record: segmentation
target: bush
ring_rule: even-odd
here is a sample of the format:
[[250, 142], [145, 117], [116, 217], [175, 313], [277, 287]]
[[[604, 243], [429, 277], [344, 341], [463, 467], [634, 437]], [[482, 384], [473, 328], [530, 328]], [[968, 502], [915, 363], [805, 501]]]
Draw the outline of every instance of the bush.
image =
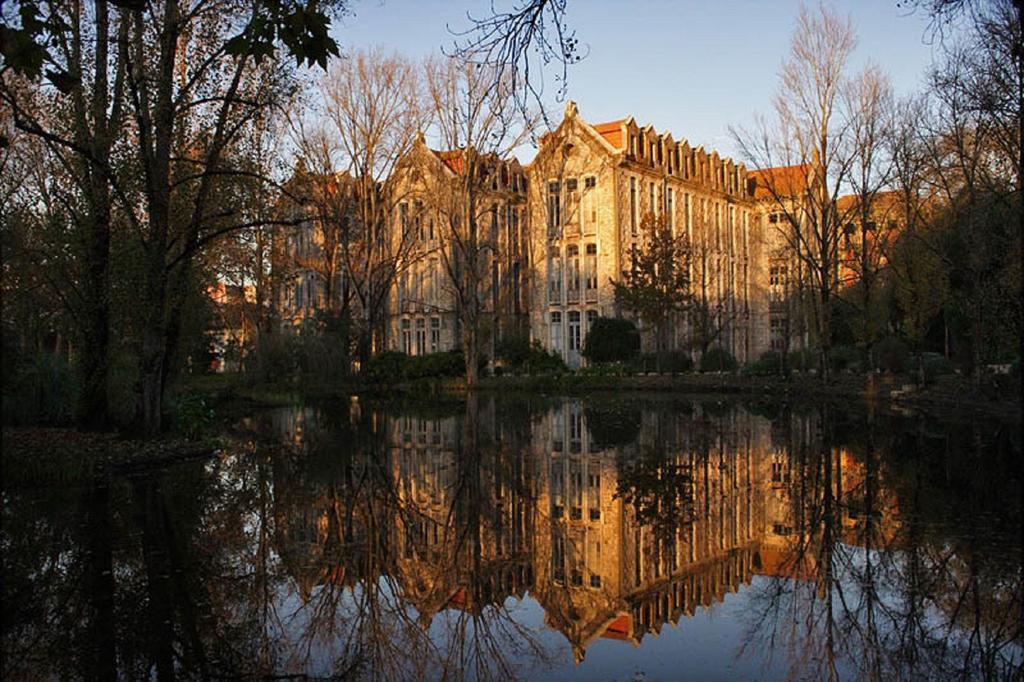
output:
[[257, 382], [264, 383], [272, 383], [289, 378], [296, 374], [298, 370], [298, 363], [295, 348], [295, 336], [281, 332], [275, 332], [260, 335], [256, 344], [254, 363], [254, 377]]
[[464, 355], [460, 350], [441, 352], [415, 356], [405, 356], [406, 367], [405, 374], [408, 379], [457, 377], [465, 375], [465, 364]]
[[631, 363], [620, 363], [608, 363], [594, 364], [581, 368], [578, 372], [580, 376], [595, 377], [619, 377], [630, 376], [636, 372], [636, 367]]
[[939, 353], [923, 353], [920, 359], [920, 364], [923, 368], [926, 381], [932, 381], [939, 376], [953, 374], [954, 370], [952, 363], [946, 357]]
[[522, 367], [528, 374], [539, 374], [562, 373], [568, 371], [568, 369], [560, 355], [545, 350], [538, 341], [534, 341], [530, 348], [529, 357]]
[[526, 363], [528, 362], [531, 356], [531, 346], [528, 335], [518, 334], [504, 337], [496, 344], [496, 359], [500, 359], [506, 369], [518, 370]]
[[906, 344], [896, 338], [888, 338], [877, 343], [873, 349], [875, 365], [877, 369], [893, 373], [902, 373], [908, 370], [910, 354]]
[[848, 345], [841, 345], [831, 348], [829, 355], [829, 365], [832, 370], [837, 372], [846, 370], [855, 371], [859, 371], [862, 366], [860, 351], [855, 347]]
[[196, 440], [204, 434], [215, 421], [215, 413], [201, 394], [189, 392], [173, 395], [165, 405], [165, 415], [173, 430], [190, 440]]
[[405, 379], [409, 356], [404, 353], [397, 351], [385, 350], [371, 357], [362, 365], [361, 374], [368, 382], [385, 384], [398, 382]]
[[644, 353], [639, 356], [638, 361], [640, 372], [657, 372], [674, 374], [691, 371], [693, 367], [693, 362], [689, 355], [681, 351], [662, 351], [654, 353]]
[[62, 424], [71, 422], [74, 415], [74, 408], [78, 393], [78, 385], [75, 375], [67, 361], [56, 355], [45, 353], [28, 359], [13, 371], [13, 381], [4, 384], [3, 401], [3, 418], [5, 422]]
[[[448, 378], [465, 376], [465, 367], [464, 356], [461, 350], [457, 350], [413, 356], [398, 351], [388, 350], [375, 355], [362, 365], [361, 375], [368, 383], [379, 384], [391, 384], [405, 381], [430, 378]], [[480, 365], [486, 365], [487, 358], [483, 355], [480, 359]]]
[[769, 350], [762, 353], [756, 361], [749, 364], [745, 370], [746, 373], [754, 376], [768, 376], [781, 374], [782, 368], [782, 359], [781, 354], [776, 351]]
[[709, 349], [701, 358], [700, 365], [701, 372], [719, 372], [732, 371], [736, 369], [737, 363], [735, 359], [729, 352], [724, 349], [719, 347]]
[[819, 357], [816, 352], [808, 350], [797, 350], [788, 353], [787, 358], [789, 369], [804, 372], [810, 371], [818, 368]]
[[599, 317], [592, 324], [586, 336], [582, 354], [589, 361], [593, 363], [616, 362], [627, 362], [638, 357], [640, 349], [640, 337], [635, 325], [631, 321], [617, 318], [609, 318]]

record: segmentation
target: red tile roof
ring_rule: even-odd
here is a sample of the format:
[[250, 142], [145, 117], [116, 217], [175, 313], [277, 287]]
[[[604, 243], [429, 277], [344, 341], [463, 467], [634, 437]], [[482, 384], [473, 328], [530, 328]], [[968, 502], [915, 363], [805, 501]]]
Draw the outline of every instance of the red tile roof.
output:
[[621, 126], [625, 122], [625, 118], [619, 120], [596, 124], [592, 126], [611, 146], [617, 149], [621, 149], [624, 145], [622, 130]]
[[749, 177], [756, 181], [755, 196], [756, 200], [772, 199], [778, 197], [796, 197], [806, 191], [810, 165], [810, 163], [750, 171]]
[[461, 174], [463, 169], [463, 154], [462, 150], [453, 150], [451, 151], [439, 151], [435, 152], [445, 165], [456, 174]]

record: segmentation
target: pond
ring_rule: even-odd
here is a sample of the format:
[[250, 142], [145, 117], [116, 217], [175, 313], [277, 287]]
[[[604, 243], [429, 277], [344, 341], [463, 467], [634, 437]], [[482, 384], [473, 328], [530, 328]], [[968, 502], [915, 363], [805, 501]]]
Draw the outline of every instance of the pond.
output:
[[257, 411], [224, 428], [216, 456], [158, 469], [110, 472], [53, 486], [5, 474], [2, 523], [4, 676], [8, 678], [246, 678], [272, 676], [402, 679], [549, 679], [1006, 678], [1020, 675], [1024, 661], [1020, 426], [981, 421], [936, 420], [848, 405], [763, 403], [712, 398], [515, 398], [481, 395], [469, 399], [379, 404], [363, 399]]

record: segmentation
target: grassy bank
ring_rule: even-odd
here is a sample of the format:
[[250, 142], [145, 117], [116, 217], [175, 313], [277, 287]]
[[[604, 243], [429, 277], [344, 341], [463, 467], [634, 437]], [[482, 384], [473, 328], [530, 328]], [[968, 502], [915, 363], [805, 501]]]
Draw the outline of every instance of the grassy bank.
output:
[[[731, 373], [704, 373], [617, 375], [583, 371], [576, 372], [489, 377], [481, 378], [475, 389], [480, 391], [527, 394], [562, 395], [620, 392], [645, 392], [761, 396], [779, 399], [852, 398], [936, 412], [984, 413], [1007, 417], [1020, 417], [1020, 408], [1017, 391], [990, 378], [979, 385], [960, 375], [940, 376], [922, 386], [908, 375], [840, 373], [825, 384], [815, 375], [795, 373], [788, 378], [777, 376], [753, 376]], [[425, 377], [404, 381], [361, 383], [355, 380], [332, 385], [312, 380], [263, 385], [249, 385], [242, 376], [214, 375], [191, 378], [183, 388], [204, 395], [221, 414], [241, 412], [249, 408], [298, 405], [312, 399], [344, 398], [356, 394], [382, 399], [406, 400], [433, 396], [438, 398], [461, 394], [468, 390], [463, 378]], [[1012, 383], [1012, 377], [998, 377], [1004, 383]]]

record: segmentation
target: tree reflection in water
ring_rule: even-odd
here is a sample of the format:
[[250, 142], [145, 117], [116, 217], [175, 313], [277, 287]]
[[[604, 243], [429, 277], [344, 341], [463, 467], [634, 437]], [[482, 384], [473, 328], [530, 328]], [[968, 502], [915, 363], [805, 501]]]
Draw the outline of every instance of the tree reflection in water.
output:
[[[2, 535], [5, 673], [10, 677], [226, 677], [300, 674], [387, 679], [521, 677], [548, 670], [566, 674], [601, 640], [633, 641], [621, 655], [643, 657], [648, 636], [708, 609], [737, 622], [741, 644], [714, 653], [722, 667], [745, 661], [764, 674], [806, 677], [1003, 677], [1019, 674], [1022, 658], [1020, 445], [1012, 431], [987, 424], [945, 424], [887, 414], [851, 414], [827, 405], [805, 408], [662, 399], [626, 405], [614, 400], [528, 402], [473, 396], [466, 401], [413, 405], [331, 404], [258, 413], [224, 434], [230, 444], [215, 459], [142, 474], [112, 471], [60, 485], [23, 475], [5, 481]], [[739, 598], [729, 610], [721, 602], [732, 592]]]

